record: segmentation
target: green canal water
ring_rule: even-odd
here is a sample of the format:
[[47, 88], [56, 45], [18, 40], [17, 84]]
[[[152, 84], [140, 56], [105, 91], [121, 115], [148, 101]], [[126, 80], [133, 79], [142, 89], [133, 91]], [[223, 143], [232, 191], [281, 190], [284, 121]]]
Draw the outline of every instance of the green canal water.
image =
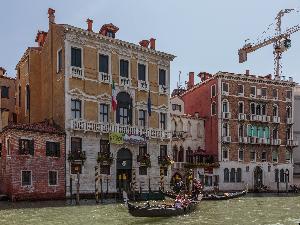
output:
[[224, 201], [201, 202], [196, 212], [188, 215], [170, 218], [135, 218], [129, 215], [126, 208], [121, 204], [106, 204], [96, 205], [92, 202], [82, 201], [81, 206], [76, 206], [63, 202], [26, 202], [12, 203], [0, 202], [0, 225], [27, 225], [31, 224], [44, 225], [54, 225], [58, 224], [63, 225], [67, 224], [78, 225], [76, 224], [89, 225], [103, 224], [106, 225], [134, 225], [141, 224], [145, 225], [150, 224], [167, 224], [174, 225], [179, 224], [200, 225], [205, 224], [212, 225], [216, 224], [229, 225], [239, 224], [243, 225], [252, 224], [258, 225], [259, 224], [300, 224], [300, 196], [269, 196], [264, 197], [248, 196], [243, 198]]

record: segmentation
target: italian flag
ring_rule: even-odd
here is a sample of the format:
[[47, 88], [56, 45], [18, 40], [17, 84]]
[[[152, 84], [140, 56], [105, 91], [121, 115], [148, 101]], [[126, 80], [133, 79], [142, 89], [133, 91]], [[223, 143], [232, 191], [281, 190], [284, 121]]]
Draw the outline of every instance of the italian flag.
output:
[[112, 81], [112, 110], [115, 111], [117, 107], [116, 92], [115, 87], [115, 83], [116, 82]]

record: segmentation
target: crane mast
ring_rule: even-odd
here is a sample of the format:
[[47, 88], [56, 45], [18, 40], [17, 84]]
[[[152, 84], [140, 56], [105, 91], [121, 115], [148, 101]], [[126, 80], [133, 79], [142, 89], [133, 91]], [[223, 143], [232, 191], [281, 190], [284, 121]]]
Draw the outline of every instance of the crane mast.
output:
[[286, 14], [291, 12], [295, 10], [296, 9], [285, 9], [280, 11], [277, 15], [275, 19], [276, 20], [275, 35], [257, 43], [251, 44], [250, 43], [246, 44], [238, 51], [239, 57], [239, 62], [242, 63], [246, 61], [247, 61], [247, 54], [255, 51], [259, 49], [268, 45], [273, 44], [274, 52], [273, 50], [274, 58], [274, 74], [275, 78], [279, 78], [281, 75], [282, 71], [281, 57], [282, 59], [282, 53], [288, 49], [291, 45], [290, 35], [300, 30], [300, 25], [297, 25], [292, 27], [288, 29], [283, 33], [281, 28], [282, 22], [282, 17]]

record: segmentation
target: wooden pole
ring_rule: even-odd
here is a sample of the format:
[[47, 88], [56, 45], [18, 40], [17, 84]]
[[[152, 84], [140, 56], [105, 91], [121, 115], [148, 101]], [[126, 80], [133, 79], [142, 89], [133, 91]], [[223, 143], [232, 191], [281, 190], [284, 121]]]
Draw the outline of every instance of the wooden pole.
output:
[[77, 186], [76, 201], [76, 205], [79, 205], [80, 198], [79, 194], [80, 186], [80, 174], [81, 173], [77, 172]]
[[72, 179], [72, 175], [70, 175], [70, 193], [71, 203], [72, 203], [73, 197], [72, 188], [73, 190], [72, 186], [73, 182]]
[[99, 198], [98, 183], [99, 177], [98, 170], [98, 166], [95, 166], [95, 198], [97, 205], [99, 202]]

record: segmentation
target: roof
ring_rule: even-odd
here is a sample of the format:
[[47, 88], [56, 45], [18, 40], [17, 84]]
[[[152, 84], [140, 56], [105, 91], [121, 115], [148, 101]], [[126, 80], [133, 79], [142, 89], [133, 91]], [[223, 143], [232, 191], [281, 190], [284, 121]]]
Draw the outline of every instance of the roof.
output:
[[32, 50], [37, 51], [41, 51], [42, 49], [42, 47], [28, 47], [19, 61], [16, 66], [15, 69], [17, 69], [21, 62], [23, 62], [27, 56], [28, 56], [30, 51]]
[[61, 134], [61, 135], [65, 134], [65, 132], [62, 128], [55, 124], [51, 124], [49, 120], [45, 120], [45, 121], [35, 123], [27, 124], [10, 124], [3, 129], [3, 131], [11, 129], [27, 131], [37, 132], [53, 134]]

